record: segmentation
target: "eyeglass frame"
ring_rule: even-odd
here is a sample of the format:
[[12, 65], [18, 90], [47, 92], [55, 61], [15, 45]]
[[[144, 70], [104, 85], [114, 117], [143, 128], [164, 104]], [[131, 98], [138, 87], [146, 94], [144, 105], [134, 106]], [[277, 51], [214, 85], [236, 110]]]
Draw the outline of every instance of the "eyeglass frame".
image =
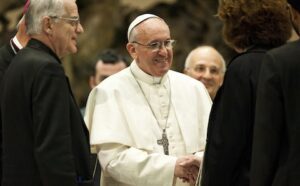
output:
[[57, 16], [49, 16], [50, 18], [55, 19], [59, 19], [67, 21], [69, 24], [75, 28], [77, 28], [80, 23], [81, 25], [80, 21], [80, 17], [78, 16], [69, 17]]
[[168, 39], [164, 41], [159, 41], [151, 42], [147, 44], [143, 44], [136, 41], [132, 41], [131, 43], [137, 44], [141, 46], [145, 47], [153, 51], [157, 51], [161, 49], [163, 46], [167, 49], [173, 49], [174, 45], [176, 44], [176, 40], [170, 39]]

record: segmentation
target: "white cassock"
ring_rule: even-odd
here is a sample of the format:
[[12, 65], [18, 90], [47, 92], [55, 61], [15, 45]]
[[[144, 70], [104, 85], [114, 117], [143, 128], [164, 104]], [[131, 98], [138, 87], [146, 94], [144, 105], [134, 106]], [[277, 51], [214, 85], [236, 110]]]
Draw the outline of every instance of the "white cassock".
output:
[[[86, 111], [85, 120], [90, 132], [90, 142], [93, 148], [96, 149], [102, 167], [101, 186], [170, 186], [174, 185], [179, 186], [189, 185], [174, 177], [175, 164], [177, 157], [203, 151], [205, 147], [207, 126], [211, 105], [211, 101], [210, 97], [202, 83], [183, 74], [169, 70], [167, 74], [161, 78], [153, 77], [145, 73], [137, 66], [136, 62], [133, 61], [129, 67], [116, 74], [109, 77], [92, 90], [89, 96]], [[157, 143], [157, 140], [162, 139], [162, 129], [166, 129], [166, 133], [169, 141], [169, 155], [165, 155], [163, 147]]]

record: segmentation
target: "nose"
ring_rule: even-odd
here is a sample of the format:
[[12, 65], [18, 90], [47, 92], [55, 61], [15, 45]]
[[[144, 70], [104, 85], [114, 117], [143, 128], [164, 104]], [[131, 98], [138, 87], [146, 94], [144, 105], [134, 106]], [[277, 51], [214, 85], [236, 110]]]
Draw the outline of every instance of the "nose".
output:
[[82, 25], [80, 24], [82, 23], [78, 23], [77, 27], [76, 28], [76, 32], [79, 33], [83, 33], [84, 31], [84, 29]]
[[212, 77], [212, 76], [209, 69], [208, 70], [207, 67], [203, 73], [203, 77], [208, 79]]
[[163, 43], [158, 49], [158, 53], [163, 56], [167, 56], [168, 54], [168, 49]]

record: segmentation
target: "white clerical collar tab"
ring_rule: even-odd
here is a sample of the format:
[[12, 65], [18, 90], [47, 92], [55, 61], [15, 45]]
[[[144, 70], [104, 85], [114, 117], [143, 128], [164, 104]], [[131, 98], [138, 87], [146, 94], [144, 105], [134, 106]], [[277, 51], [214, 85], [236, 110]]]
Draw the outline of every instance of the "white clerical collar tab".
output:
[[137, 25], [150, 18], [159, 18], [159, 17], [153, 14], [143, 14], [139, 16], [134, 19], [129, 26], [127, 36], [129, 41], [129, 37], [131, 32], [133, 28], [137, 26]]
[[23, 48], [23, 47], [15, 35], [13, 39], [14, 44], [18, 47], [19, 50]]

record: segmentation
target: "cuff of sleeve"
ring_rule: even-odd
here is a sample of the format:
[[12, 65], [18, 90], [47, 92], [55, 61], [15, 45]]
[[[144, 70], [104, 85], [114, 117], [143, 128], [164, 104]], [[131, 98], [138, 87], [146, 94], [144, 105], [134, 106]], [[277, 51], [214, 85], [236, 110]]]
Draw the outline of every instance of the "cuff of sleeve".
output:
[[202, 160], [204, 156], [204, 151], [201, 151], [193, 153], [194, 155], [200, 157], [201, 159]]

